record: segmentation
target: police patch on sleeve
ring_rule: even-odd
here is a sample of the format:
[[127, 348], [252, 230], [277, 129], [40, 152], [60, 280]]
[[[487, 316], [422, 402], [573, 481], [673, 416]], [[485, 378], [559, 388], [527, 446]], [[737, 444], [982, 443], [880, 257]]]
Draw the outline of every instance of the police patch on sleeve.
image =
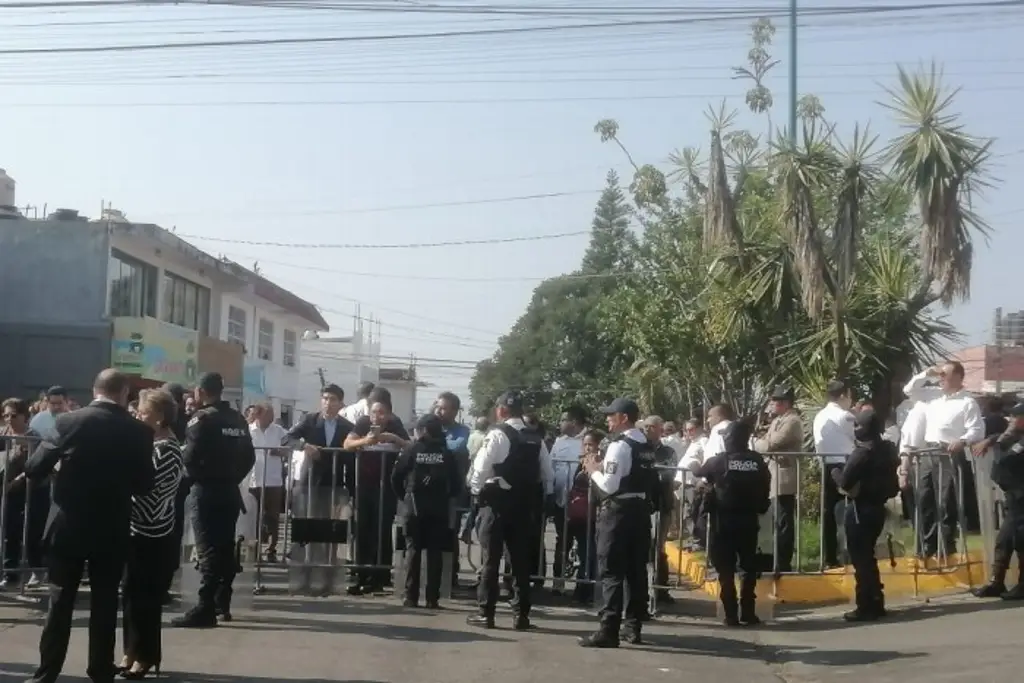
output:
[[200, 421], [198, 416], [195, 416], [191, 418], [187, 424], [188, 427], [191, 427], [199, 423], [199, 421]]
[[1021, 453], [1024, 449], [1024, 445], [1020, 442], [1018, 442], [1010, 449], [1013, 453], [1017, 454]]
[[604, 463], [603, 472], [609, 475], [614, 475], [616, 472], [618, 463], [613, 461]]

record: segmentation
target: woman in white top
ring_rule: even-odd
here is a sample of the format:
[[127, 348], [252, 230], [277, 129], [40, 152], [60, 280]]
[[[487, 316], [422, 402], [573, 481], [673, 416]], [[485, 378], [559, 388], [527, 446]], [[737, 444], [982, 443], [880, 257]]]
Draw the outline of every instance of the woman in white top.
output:
[[184, 469], [181, 449], [172, 432], [176, 417], [177, 405], [172, 395], [164, 390], [146, 390], [141, 392], [138, 407], [138, 418], [154, 430], [154, 466], [156, 474], [153, 489], [144, 496], [132, 498], [131, 534], [123, 595], [123, 625], [124, 653], [119, 672], [124, 679], [137, 680], [144, 679], [152, 668], [158, 675], [162, 656], [161, 637], [162, 605], [172, 580], [175, 564], [173, 560], [180, 551], [173, 533], [175, 525], [175, 500]]

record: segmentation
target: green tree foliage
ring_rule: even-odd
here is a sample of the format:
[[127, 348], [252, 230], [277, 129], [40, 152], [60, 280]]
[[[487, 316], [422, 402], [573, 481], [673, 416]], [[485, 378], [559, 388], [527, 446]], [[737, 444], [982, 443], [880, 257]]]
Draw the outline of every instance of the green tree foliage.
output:
[[677, 170], [659, 179], [650, 166], [638, 166], [620, 139], [618, 123], [607, 119], [597, 125], [602, 141], [617, 143], [637, 170], [633, 202], [645, 228], [637, 250], [637, 275], [614, 293], [602, 310], [635, 356], [628, 381], [649, 410], [692, 414], [708, 402], [727, 401], [746, 413], [757, 409], [771, 385], [786, 380], [817, 402], [826, 381], [838, 375], [853, 380], [884, 410], [893, 402], [895, 388], [912, 368], [939, 351], [956, 334], [934, 307], [968, 294], [972, 237], [985, 231], [984, 221], [970, 210], [970, 194], [985, 186], [989, 143], [966, 134], [934, 69], [918, 75], [899, 70], [899, 89], [888, 94], [903, 134], [880, 149], [867, 129], [855, 127], [849, 140], [842, 140], [817, 96], [803, 95], [798, 110], [801, 127], [794, 141], [787, 131], [772, 131], [773, 98], [763, 80], [778, 62], [769, 54], [774, 30], [766, 19], [754, 23], [747, 67], [734, 69], [734, 76], [752, 83], [745, 102], [753, 115], [767, 117], [766, 139], [736, 126], [737, 114], [724, 107], [709, 110], [710, 144], [706, 164], [694, 148], [671, 154]]
[[631, 276], [636, 258], [637, 244], [630, 226], [630, 207], [617, 175], [611, 171], [594, 213], [590, 241], [578, 271], [546, 280], [536, 288], [527, 310], [501, 340], [495, 356], [479, 363], [470, 385], [473, 414], [485, 414], [503, 391], [514, 388], [523, 392], [532, 409], [551, 419], [564, 407], [573, 403], [589, 406], [610, 398], [622, 385], [624, 372], [632, 359], [617, 337], [610, 337], [602, 325], [604, 304], [612, 292]]

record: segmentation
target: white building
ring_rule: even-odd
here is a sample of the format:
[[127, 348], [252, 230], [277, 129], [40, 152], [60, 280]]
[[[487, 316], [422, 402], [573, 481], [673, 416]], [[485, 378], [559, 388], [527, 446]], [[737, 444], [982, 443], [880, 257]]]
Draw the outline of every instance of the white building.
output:
[[249, 270], [251, 286], [223, 296], [220, 311], [222, 339], [243, 346], [245, 353], [243, 372], [243, 405], [266, 401], [273, 405], [274, 411], [284, 425], [291, 425], [296, 415], [297, 404], [303, 395], [301, 358], [307, 331], [314, 334], [328, 330], [329, 326], [315, 306], [257, 274]]
[[301, 354], [299, 386], [300, 396], [296, 405], [300, 413], [319, 411], [321, 388], [327, 384], [336, 384], [344, 390], [347, 403], [355, 402], [358, 385], [367, 381], [377, 383], [379, 379], [380, 359], [379, 324], [372, 321], [365, 325], [357, 310], [351, 336], [327, 338], [314, 334], [308, 335], [302, 346]]

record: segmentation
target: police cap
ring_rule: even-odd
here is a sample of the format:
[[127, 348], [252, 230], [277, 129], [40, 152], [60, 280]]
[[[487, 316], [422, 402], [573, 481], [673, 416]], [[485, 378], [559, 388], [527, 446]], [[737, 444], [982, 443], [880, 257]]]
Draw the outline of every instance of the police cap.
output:
[[180, 403], [184, 402], [186, 390], [180, 383], [165, 383], [162, 388], [173, 396], [176, 402]]
[[222, 375], [216, 372], [206, 372], [199, 378], [198, 387], [205, 393], [212, 396], [217, 396], [221, 395], [224, 389], [224, 381]]
[[420, 416], [415, 424], [416, 429], [430, 432], [441, 428], [442, 426], [441, 420], [433, 413], [426, 413]]
[[600, 411], [603, 415], [621, 414], [625, 414], [630, 421], [635, 422], [639, 416], [639, 408], [636, 402], [631, 399], [623, 397], [615, 398], [608, 406], [603, 407]]
[[497, 398], [496, 405], [508, 408], [508, 409], [522, 411], [524, 404], [524, 400], [522, 394], [516, 391], [507, 391]]
[[770, 397], [771, 400], [776, 401], [784, 401], [793, 402], [795, 398], [795, 393], [793, 389], [785, 385], [776, 386]]
[[1016, 418], [1020, 417], [1024, 417], [1024, 402], [1021, 402], [1014, 405], [1009, 411], [1009, 416]]

